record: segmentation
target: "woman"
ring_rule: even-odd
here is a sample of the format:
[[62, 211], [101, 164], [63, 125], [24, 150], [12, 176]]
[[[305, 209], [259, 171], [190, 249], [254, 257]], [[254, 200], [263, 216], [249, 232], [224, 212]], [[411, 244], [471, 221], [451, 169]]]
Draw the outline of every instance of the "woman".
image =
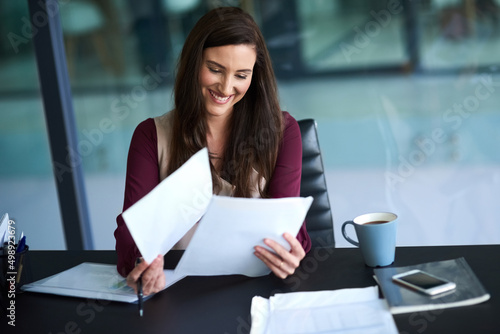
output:
[[[299, 196], [302, 152], [300, 132], [297, 122], [287, 113], [280, 110], [277, 88], [270, 58], [261, 33], [252, 17], [238, 8], [217, 8], [204, 15], [195, 26], [187, 38], [181, 54], [174, 90], [175, 98], [175, 109], [165, 115], [144, 121], [136, 128], [131, 142], [128, 159], [124, 206], [124, 211], [141, 198], [203, 147], [209, 147], [214, 193], [228, 196], [274, 198]], [[117, 219], [118, 226], [115, 233], [119, 272], [127, 278], [128, 284], [135, 288], [138, 277], [142, 275], [144, 294], [154, 293], [164, 288], [163, 256], [159, 255], [152, 263], [142, 262], [135, 267], [135, 261], [140, 254], [120, 214]], [[290, 243], [291, 251], [287, 250], [273, 240], [264, 241], [275, 253], [256, 245], [254, 253], [261, 260], [281, 279], [293, 274], [302, 259], [312, 246], [304, 224], [296, 237], [285, 233], [284, 238]], [[196, 226], [178, 242], [175, 248], [186, 248]]]

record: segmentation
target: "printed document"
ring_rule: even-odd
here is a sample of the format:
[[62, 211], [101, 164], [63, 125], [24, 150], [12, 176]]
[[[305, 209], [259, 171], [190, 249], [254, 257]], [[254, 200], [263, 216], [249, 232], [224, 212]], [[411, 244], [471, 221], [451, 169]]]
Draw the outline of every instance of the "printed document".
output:
[[177, 170], [164, 180], [149, 193], [125, 211], [122, 216], [142, 256], [147, 263], [151, 263], [158, 254], [166, 254], [204, 214], [212, 196], [212, 180], [208, 157], [208, 150], [204, 148], [194, 155]]
[[254, 255], [254, 246], [259, 245], [266, 247], [263, 242], [264, 238], [270, 238], [282, 244], [286, 249], [291, 248], [282, 235], [286, 232], [296, 236], [314, 199], [302, 197], [273, 199], [239, 198], [212, 195], [212, 180], [207, 149], [203, 148], [175, 172], [164, 180], [148, 194], [128, 209], [122, 215], [138, 248], [146, 262], [151, 263], [158, 254], [165, 254], [199, 221], [197, 228], [176, 269], [176, 276], [197, 275], [218, 275], [241, 274], [249, 276], [261, 276], [271, 272], [263, 262]]
[[241, 274], [249, 276], [262, 276], [270, 273], [270, 269], [258, 258], [253, 254], [255, 246], [259, 245], [268, 248], [263, 242], [264, 238], [271, 238], [289, 250], [291, 245], [282, 237], [283, 233], [287, 232], [294, 236], [297, 235], [313, 199], [312, 197], [303, 198], [299, 197], [274, 199], [240, 198], [213, 196], [206, 213], [199, 223], [196, 231], [178, 265], [175, 270], [176, 275], [220, 275]]

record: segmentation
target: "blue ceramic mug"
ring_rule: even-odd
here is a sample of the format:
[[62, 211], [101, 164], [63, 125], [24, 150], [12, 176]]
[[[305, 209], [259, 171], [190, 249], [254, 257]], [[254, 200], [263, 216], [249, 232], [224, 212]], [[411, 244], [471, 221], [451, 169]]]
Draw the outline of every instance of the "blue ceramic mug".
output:
[[[371, 213], [362, 215], [355, 218], [351, 221], [344, 222], [341, 229], [345, 239], [352, 244], [360, 248], [366, 264], [371, 267], [384, 266], [390, 265], [394, 262], [396, 245], [397, 217], [394, 213], [381, 212], [379, 213]], [[346, 228], [347, 225], [353, 225], [358, 239], [358, 241], [353, 240], [347, 235]]]

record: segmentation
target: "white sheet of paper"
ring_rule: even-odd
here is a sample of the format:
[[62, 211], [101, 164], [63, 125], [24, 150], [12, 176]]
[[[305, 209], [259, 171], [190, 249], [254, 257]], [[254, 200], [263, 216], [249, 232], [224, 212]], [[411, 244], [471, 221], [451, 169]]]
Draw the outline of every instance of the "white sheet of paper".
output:
[[374, 287], [346, 289], [329, 291], [297, 292], [293, 293], [277, 294], [268, 299], [256, 296], [252, 299], [251, 314], [252, 319], [251, 334], [269, 334], [294, 333], [298, 334], [329, 333], [347, 334], [356, 333], [381, 334], [397, 334], [398, 332], [391, 314], [385, 301], [378, 298], [378, 288]]
[[9, 217], [8, 213], [5, 213], [0, 221], [0, 247], [3, 247], [4, 243], [8, 241], [7, 237], [7, 233], [8, 227]]
[[149, 193], [121, 214], [138, 248], [146, 262], [151, 263], [158, 254], [166, 254], [204, 214], [212, 196], [212, 180], [207, 149], [204, 148], [191, 157], [186, 163], [159, 184]]
[[195, 233], [175, 270], [176, 274], [181, 276], [196, 275], [202, 276], [209, 275], [220, 275], [241, 274], [249, 276], [260, 276], [268, 274], [270, 270], [261, 260], [254, 255], [254, 246], [259, 245], [266, 247], [263, 242], [264, 238], [270, 238], [290, 249], [288, 242], [281, 236], [286, 232], [296, 236], [314, 199], [312, 197], [304, 198], [299, 197], [274, 199], [240, 198], [213, 196], [206, 213], [199, 223]]
[[[132, 303], [137, 301], [137, 295], [132, 288], [128, 287], [125, 279], [117, 273], [116, 265], [92, 263], [83, 263], [74, 267], [62, 272], [44, 279], [28, 284], [23, 285], [22, 290], [27, 291], [86, 298], [98, 299]], [[174, 270], [164, 270], [166, 278], [166, 288], [172, 285], [184, 277], [174, 276]]]

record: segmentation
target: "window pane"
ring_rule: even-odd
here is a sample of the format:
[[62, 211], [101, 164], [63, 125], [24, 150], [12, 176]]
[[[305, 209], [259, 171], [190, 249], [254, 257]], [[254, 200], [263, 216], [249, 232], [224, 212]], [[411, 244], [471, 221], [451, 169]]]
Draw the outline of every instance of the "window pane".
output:
[[426, 69], [449, 69], [476, 68], [480, 66], [498, 66], [500, 50], [500, 2], [487, 0], [473, 1], [448, 0], [444, 1], [419, 2], [418, 11], [421, 41], [422, 66]]
[[197, 19], [205, 12], [203, 3], [198, 1], [79, 1], [61, 3], [60, 12], [78, 130], [78, 157], [82, 162], [95, 249], [114, 249], [113, 232], [116, 226], [115, 217], [122, 211], [127, 154], [133, 131], [140, 122], [150, 117], [158, 116], [170, 110], [174, 65], [185, 38]]
[[[436, 6], [444, 1], [421, 2], [415, 14], [421, 30], [420, 50], [424, 69], [437, 68], [454, 68], [458, 74], [423, 74], [401, 73], [369, 75], [319, 77], [280, 82], [283, 108], [289, 110], [298, 118], [314, 117], [318, 122], [321, 143], [325, 161], [334, 218], [337, 246], [350, 246], [340, 234], [340, 224], [360, 214], [375, 211], [394, 211], [401, 217], [398, 244], [408, 245], [499, 243], [500, 229], [496, 223], [498, 211], [495, 200], [500, 194], [500, 155], [496, 149], [499, 145], [500, 103], [497, 41], [500, 35], [493, 27], [494, 15], [485, 21], [476, 16], [474, 34], [463, 35], [458, 38], [445, 37], [440, 29]], [[309, 26], [327, 21], [322, 17], [331, 15], [331, 2], [323, 1], [299, 2], [299, 17], [308, 19]], [[376, 43], [379, 53], [367, 53], [365, 62], [356, 64], [361, 70], [369, 61], [398, 65], [393, 48], [400, 40], [393, 37]], [[350, 1], [354, 15], [366, 15], [366, 7], [354, 7], [359, 3], [380, 3], [368, 1]], [[351, 21], [345, 30], [353, 31], [358, 23]], [[331, 37], [326, 28], [317, 28], [321, 33]], [[462, 1], [446, 1], [447, 5], [455, 6]], [[311, 32], [302, 39], [315, 38]], [[493, 32], [488, 36], [485, 25]]]
[[[321, 1], [317, 0], [215, 1], [115, 1], [87, 2], [84, 8], [74, 8], [70, 2], [60, 5], [79, 135], [79, 152], [83, 165], [96, 249], [114, 249], [115, 218], [122, 208], [127, 151], [133, 130], [144, 119], [160, 115], [171, 109], [172, 82], [175, 63], [184, 40], [195, 21], [214, 4], [239, 5], [252, 12], [264, 33], [278, 78], [282, 107], [297, 119], [312, 118], [317, 119], [335, 223], [336, 241], [339, 246], [350, 246], [340, 235], [341, 222], [370, 211], [394, 211], [402, 218], [397, 242], [401, 245], [500, 243], [500, 229], [495, 222], [497, 210], [494, 200], [500, 196], [500, 157], [495, 148], [500, 146], [497, 128], [500, 121], [498, 90], [500, 79], [495, 63], [485, 70], [478, 70], [477, 64], [491, 64], [496, 37], [485, 40], [481, 48], [471, 47], [465, 39], [458, 40], [454, 46], [436, 35], [437, 20], [429, 17], [436, 2], [419, 2], [414, 13], [403, 11], [399, 1]], [[451, 60], [459, 74], [412, 73], [413, 66], [405, 67], [405, 72], [381, 72], [385, 67], [398, 68], [412, 61], [406, 51], [410, 36], [419, 36], [417, 50], [424, 69], [447, 65]], [[438, 52], [453, 53], [454, 48], [474, 53], [474, 57], [444, 57]], [[337, 70], [358, 70], [357, 76], [333, 75]], [[379, 68], [377, 75], [363, 70]], [[415, 16], [416, 21], [406, 21], [409, 14]], [[445, 60], [437, 63], [435, 54]]]
[[321, 71], [337, 69], [353, 69], [368, 68], [377, 66], [400, 65], [407, 61], [404, 44], [404, 13], [402, 3], [391, 1], [334, 1], [312, 0], [301, 0], [297, 2], [298, 17], [300, 24], [300, 36], [302, 56], [306, 68], [312, 71]]
[[0, 166], [0, 215], [6, 212], [16, 221], [16, 233], [24, 232], [27, 237], [27, 242], [31, 249], [66, 249], [51, 160], [42, 102], [38, 83], [36, 63], [29, 27], [27, 1], [1, 1], [0, 6], [0, 35], [6, 37], [1, 39], [0, 56], [0, 150], [2, 162]]

